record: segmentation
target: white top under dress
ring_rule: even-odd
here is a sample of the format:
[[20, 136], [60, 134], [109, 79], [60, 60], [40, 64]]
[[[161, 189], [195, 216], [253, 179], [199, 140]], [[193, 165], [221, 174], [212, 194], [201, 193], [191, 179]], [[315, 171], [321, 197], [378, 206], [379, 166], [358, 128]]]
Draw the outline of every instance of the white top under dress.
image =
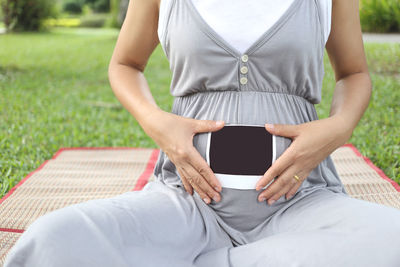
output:
[[[278, 20], [294, 0], [251, 0], [253, 1], [238, 0], [234, 1], [230, 0], [182, 0], [185, 1], [191, 1], [205, 21], [223, 38], [230, 44], [238, 50], [244, 52], [260, 36]], [[332, 0], [320, 0], [321, 22], [323, 24], [325, 44], [329, 36], [331, 25], [331, 20]], [[164, 24], [167, 18], [169, 7], [173, 0], [161, 0], [160, 4], [158, 30], [158, 34], [160, 41], [164, 34]]]

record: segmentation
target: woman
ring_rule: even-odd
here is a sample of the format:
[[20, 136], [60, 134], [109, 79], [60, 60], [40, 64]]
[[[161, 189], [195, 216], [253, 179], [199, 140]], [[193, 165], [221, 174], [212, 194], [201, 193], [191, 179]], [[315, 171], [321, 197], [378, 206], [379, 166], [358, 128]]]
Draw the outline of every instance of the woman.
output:
[[[21, 237], [7, 258], [5, 266], [222, 266], [399, 266], [400, 212], [394, 208], [349, 197], [341, 182], [329, 155], [348, 140], [368, 105], [372, 87], [364, 53], [356, 0], [332, 0], [331, 30], [326, 48], [335, 73], [336, 85], [329, 118], [318, 119], [314, 105], [319, 102], [323, 73], [323, 55], [325, 46], [321, 8], [323, 0], [287, 0], [286, 10], [265, 30], [245, 46], [231, 44], [208, 24], [190, 0], [173, 0], [169, 8], [160, 13], [165, 19], [163, 28], [158, 28], [160, 2], [156, 0], [135, 0], [130, 3], [109, 67], [110, 83], [117, 98], [137, 120], [144, 130], [162, 149], [154, 170], [157, 180], [146, 185], [142, 191], [129, 192], [112, 198], [93, 200], [54, 211], [36, 220]], [[207, 134], [218, 131], [229, 124], [258, 125], [276, 137], [276, 160], [259, 179], [254, 190], [223, 187], [205, 160], [207, 149]], [[175, 97], [172, 112], [162, 111], [153, 99], [143, 73], [148, 59], [159, 42], [168, 58], [172, 72], [171, 92]], [[243, 10], [235, 18], [250, 19]], [[237, 28], [225, 28], [225, 33]], [[156, 30], [162, 32], [160, 41]], [[227, 18], [221, 15], [220, 22]]]

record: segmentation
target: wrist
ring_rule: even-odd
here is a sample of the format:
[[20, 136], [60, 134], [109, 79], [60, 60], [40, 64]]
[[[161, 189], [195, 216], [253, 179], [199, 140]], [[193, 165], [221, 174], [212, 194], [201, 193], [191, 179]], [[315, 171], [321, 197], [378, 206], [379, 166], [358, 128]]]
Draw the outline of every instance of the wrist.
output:
[[156, 117], [165, 112], [165, 111], [160, 108], [157, 106], [150, 104], [149, 105], [143, 106], [141, 107], [141, 111], [139, 116], [137, 117], [137, 121], [141, 124], [146, 124], [154, 120], [154, 117]]
[[342, 141], [341, 143], [344, 144], [349, 140], [352, 134], [355, 127], [351, 122], [351, 121], [341, 114], [336, 114], [329, 117], [334, 123], [335, 127], [334, 127], [337, 131], [338, 134]]

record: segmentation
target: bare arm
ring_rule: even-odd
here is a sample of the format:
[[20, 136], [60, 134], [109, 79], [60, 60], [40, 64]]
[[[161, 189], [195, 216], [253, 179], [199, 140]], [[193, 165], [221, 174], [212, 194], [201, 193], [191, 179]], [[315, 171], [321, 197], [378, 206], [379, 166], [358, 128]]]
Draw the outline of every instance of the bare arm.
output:
[[158, 107], [152, 95], [147, 82], [143, 73], [149, 58], [159, 42], [157, 32], [158, 26], [159, 0], [130, 0], [125, 20], [123, 24], [109, 65], [108, 72], [110, 84], [114, 93], [121, 103], [136, 119], [147, 135], [155, 141], [175, 165], [186, 191], [193, 195], [193, 188], [206, 203], [210, 203], [212, 199], [220, 201], [219, 193], [222, 189], [219, 182], [205, 160], [193, 145], [193, 137], [196, 133], [216, 131], [222, 128], [223, 124], [219, 125], [213, 120], [195, 120], [164, 111]]
[[157, 105], [151, 93], [147, 82], [143, 73], [149, 58], [159, 42], [157, 34], [158, 14], [159, 9], [157, 0], [130, 0], [125, 20], [122, 26], [108, 69], [108, 73], [110, 84], [116, 96], [123, 105], [136, 119], [143, 126], [146, 122], [146, 116], [160, 109]]
[[[336, 78], [336, 84], [329, 117], [322, 119], [296, 125], [275, 124], [273, 129], [266, 127], [270, 133], [291, 138], [293, 141], [286, 151], [273, 163], [257, 184], [257, 189], [261, 189], [276, 177], [279, 177], [258, 196], [259, 201], [267, 200], [271, 204], [285, 194], [287, 199], [292, 197], [297, 191], [313, 169], [335, 150], [347, 141], [367, 108], [372, 90], [372, 83], [368, 70], [363, 45], [359, 14], [358, 0], [333, 0], [331, 32], [326, 47]], [[293, 179], [296, 174], [299, 180]]]
[[364, 113], [369, 103], [372, 89], [372, 83], [368, 69], [364, 49], [360, 24], [358, 0], [333, 0], [332, 13], [332, 29], [326, 47], [330, 61], [335, 73], [336, 85], [332, 101], [330, 116], [336, 116], [341, 118], [343, 122], [343, 130], [346, 131], [349, 137]]

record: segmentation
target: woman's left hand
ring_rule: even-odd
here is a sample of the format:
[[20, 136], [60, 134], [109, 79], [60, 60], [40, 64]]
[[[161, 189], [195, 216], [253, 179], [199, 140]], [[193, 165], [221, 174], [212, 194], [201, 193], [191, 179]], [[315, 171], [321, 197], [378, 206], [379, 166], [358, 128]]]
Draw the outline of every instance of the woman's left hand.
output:
[[[265, 126], [268, 132], [275, 135], [287, 137], [292, 139], [292, 143], [275, 162], [271, 166], [257, 183], [256, 190], [260, 190], [277, 176], [278, 176], [266, 189], [259, 194], [258, 198], [259, 202], [267, 200], [270, 205], [286, 193], [286, 199], [290, 198], [295, 194], [302, 183], [308, 176], [313, 169], [336, 149], [347, 142], [351, 136], [353, 129], [347, 127], [344, 119], [337, 114], [327, 118], [294, 125], [290, 124], [272, 124], [274, 128], [269, 128], [267, 123]], [[294, 177], [295, 174], [301, 179], [298, 182]]]

